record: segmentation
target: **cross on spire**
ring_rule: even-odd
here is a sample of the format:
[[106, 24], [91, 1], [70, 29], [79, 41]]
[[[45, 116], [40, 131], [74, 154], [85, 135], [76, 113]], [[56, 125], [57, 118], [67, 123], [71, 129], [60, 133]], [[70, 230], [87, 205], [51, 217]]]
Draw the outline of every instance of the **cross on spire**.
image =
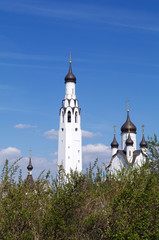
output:
[[113, 126], [114, 130], [114, 135], [116, 135], [116, 125]]
[[143, 133], [142, 134], [144, 135], [144, 127], [146, 126], [142, 125], [142, 131]]
[[130, 100], [128, 98], [127, 100], [127, 112], [129, 112], [129, 104]]
[[30, 154], [30, 158], [31, 158], [31, 154], [32, 150], [31, 149], [29, 150]]
[[70, 51], [70, 65], [72, 63], [71, 58], [72, 53]]

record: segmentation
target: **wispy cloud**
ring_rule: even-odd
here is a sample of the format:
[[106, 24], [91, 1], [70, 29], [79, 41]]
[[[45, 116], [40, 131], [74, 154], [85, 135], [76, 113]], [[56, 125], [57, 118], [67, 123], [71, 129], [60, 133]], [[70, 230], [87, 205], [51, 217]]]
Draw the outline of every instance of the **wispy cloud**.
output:
[[149, 15], [147, 13], [134, 11], [126, 9], [118, 9], [107, 7], [102, 7], [98, 5], [74, 3], [70, 4], [63, 2], [62, 6], [56, 3], [48, 3], [43, 4], [42, 2], [37, 4], [29, 1], [27, 3], [23, 1], [10, 1], [0, 2], [0, 9], [4, 11], [8, 11], [13, 12], [20, 14], [24, 14], [44, 17], [64, 20], [72, 22], [77, 21], [91, 22], [94, 23], [94, 22], [105, 25], [110, 26], [114, 26], [124, 28], [128, 28], [132, 29], [137, 30], [137, 29], [145, 31], [159, 32], [159, 26], [154, 24], [155, 16]]
[[27, 68], [31, 68], [46, 69], [56, 69], [63, 70], [63, 68], [59, 67], [56, 66], [56, 67], [51, 66], [37, 65], [26, 64], [16, 63], [17, 64], [13, 63], [0, 62], [0, 66], [13, 67], [18, 67]]
[[36, 125], [24, 124], [20, 124], [22, 123], [16, 125], [13, 127], [19, 129], [32, 128], [37, 128], [37, 126]]
[[54, 130], [56, 129], [51, 129], [51, 130], [44, 132], [44, 136], [45, 136], [49, 139], [53, 140], [58, 139], [58, 131]]
[[0, 52], [0, 56], [1, 58], [10, 59], [24, 60], [28, 60], [43, 61], [63, 61], [63, 58], [58, 56], [54, 57], [43, 55], [38, 55], [21, 53], [7, 52]]
[[97, 133], [90, 132], [88, 131], [82, 130], [82, 137], [85, 138], [92, 138], [97, 136], [101, 136], [101, 133], [97, 132]]
[[16, 108], [12, 107], [14, 108], [10, 107], [4, 107], [0, 106], [0, 111], [16, 112], [18, 112], [26, 114], [31, 114], [43, 116], [49, 117], [53, 117], [51, 116], [53, 115], [45, 113], [36, 111], [35, 110], [21, 109]]

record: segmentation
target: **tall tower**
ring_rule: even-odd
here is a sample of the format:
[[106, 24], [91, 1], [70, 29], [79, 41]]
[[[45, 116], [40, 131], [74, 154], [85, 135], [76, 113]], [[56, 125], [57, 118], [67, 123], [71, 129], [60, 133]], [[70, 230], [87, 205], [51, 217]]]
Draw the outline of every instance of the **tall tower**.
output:
[[82, 170], [82, 146], [81, 125], [81, 109], [79, 108], [78, 101], [76, 98], [75, 91], [76, 78], [73, 74], [72, 72], [71, 61], [71, 53], [70, 56], [69, 71], [65, 78], [65, 97], [63, 101], [62, 102], [62, 106], [60, 110], [60, 126], [59, 130], [58, 151], [58, 166], [62, 165], [66, 173], [70, 173], [71, 168], [74, 172], [76, 170], [79, 172], [83, 171]]

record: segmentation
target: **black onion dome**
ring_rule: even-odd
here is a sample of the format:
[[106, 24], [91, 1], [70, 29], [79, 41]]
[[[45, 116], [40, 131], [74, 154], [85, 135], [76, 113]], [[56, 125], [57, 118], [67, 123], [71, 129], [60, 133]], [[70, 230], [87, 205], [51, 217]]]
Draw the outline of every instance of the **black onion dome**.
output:
[[122, 125], [121, 130], [122, 133], [126, 133], [130, 131], [132, 133], [136, 133], [136, 129], [137, 130], [135, 125], [130, 121], [129, 112], [127, 112], [127, 118], [126, 122]]
[[65, 83], [70, 82], [76, 83], [76, 78], [72, 72], [71, 62], [70, 61], [69, 71], [65, 78]]
[[28, 171], [32, 171], [33, 167], [31, 162], [31, 158], [29, 158], [29, 165], [27, 167]]
[[146, 143], [145, 138], [143, 134], [142, 141], [140, 143], [140, 148], [147, 148], [147, 141]]
[[126, 146], [133, 146], [133, 142], [134, 143], [132, 139], [131, 140], [130, 132], [126, 141]]
[[118, 148], [119, 145], [116, 139], [115, 135], [114, 134], [114, 138], [111, 144], [111, 148]]

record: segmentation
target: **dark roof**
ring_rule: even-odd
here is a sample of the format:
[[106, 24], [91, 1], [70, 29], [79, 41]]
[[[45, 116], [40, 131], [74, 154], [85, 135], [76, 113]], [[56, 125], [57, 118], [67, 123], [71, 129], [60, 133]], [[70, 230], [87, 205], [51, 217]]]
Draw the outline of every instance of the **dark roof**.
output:
[[126, 146], [133, 146], [133, 142], [134, 143], [132, 139], [131, 140], [130, 132], [126, 141]]
[[27, 182], [26, 182], [28, 186], [35, 186], [35, 185], [31, 172], [33, 168], [31, 161], [31, 155], [29, 158], [29, 165], [27, 167], [28, 171]]
[[65, 83], [70, 82], [72, 82], [76, 83], [76, 78], [72, 72], [71, 62], [70, 61], [69, 71], [65, 78]]
[[35, 186], [35, 183], [33, 179], [32, 175], [28, 175], [27, 178], [27, 185], [31, 186]]
[[146, 143], [145, 138], [143, 134], [142, 141], [140, 143], [140, 148], [147, 148], [147, 141]]
[[110, 163], [107, 167], [108, 169], [111, 165], [113, 160], [117, 155], [117, 154], [121, 154], [124, 158], [125, 162], [128, 166], [132, 166], [135, 162], [137, 156], [141, 153], [146, 157], [146, 154], [141, 150], [135, 150], [133, 153], [133, 157], [132, 162], [128, 162], [126, 155], [126, 152], [123, 150], [117, 150], [116, 154], [113, 155], [111, 159]]
[[114, 138], [111, 144], [111, 148], [118, 148], [119, 145], [116, 139], [115, 135], [114, 134]]
[[31, 161], [31, 156], [29, 159], [29, 165], [27, 167], [28, 171], [32, 171], [33, 167]]
[[125, 133], [129, 132], [129, 129], [131, 133], [136, 133], [136, 129], [137, 130], [135, 125], [130, 121], [129, 112], [128, 110], [127, 114], [127, 118], [126, 122], [122, 125], [121, 130], [122, 133], [126, 132]]

